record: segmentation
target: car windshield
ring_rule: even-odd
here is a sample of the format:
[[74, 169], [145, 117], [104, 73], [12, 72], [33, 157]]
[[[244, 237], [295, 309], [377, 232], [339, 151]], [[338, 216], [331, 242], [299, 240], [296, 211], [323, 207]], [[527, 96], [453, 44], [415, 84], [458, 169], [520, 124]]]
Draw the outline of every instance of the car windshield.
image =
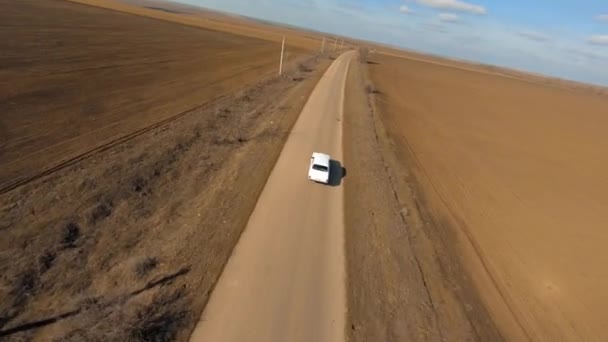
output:
[[315, 170], [326, 172], [328, 171], [328, 168], [325, 166], [320, 165], [316, 164], [315, 165], [314, 163], [312, 168]]

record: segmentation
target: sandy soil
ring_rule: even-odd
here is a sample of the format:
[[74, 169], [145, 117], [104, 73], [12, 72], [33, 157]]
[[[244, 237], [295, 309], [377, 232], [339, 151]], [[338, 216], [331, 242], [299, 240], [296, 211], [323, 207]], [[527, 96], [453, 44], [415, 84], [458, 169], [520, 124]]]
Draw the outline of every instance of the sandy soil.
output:
[[608, 298], [605, 290], [608, 280], [603, 270], [608, 258], [605, 248], [607, 241], [608, 210], [606, 204], [608, 161], [605, 151], [608, 146], [607, 124], [608, 98], [591, 91], [576, 91], [415, 60], [377, 55], [375, 60], [378, 64], [370, 65], [372, 79], [380, 93], [377, 100], [381, 119], [404, 167], [412, 169], [435, 218], [456, 232], [454, 240], [477, 289], [505, 337], [515, 340], [597, 340], [606, 335]]
[[[256, 83], [260, 78], [276, 72], [280, 47], [277, 43], [198, 28], [193, 28], [153, 19], [61, 1], [27, 0], [17, 2], [0, 0], [0, 20], [4, 26], [0, 33], [0, 106], [0, 164], [0, 190], [5, 191], [61, 164], [129, 135], [149, 129], [153, 125], [246, 85]], [[307, 52], [290, 48], [287, 55], [288, 60], [301, 57]]]
[[[3, 130], [14, 138], [1, 158], [8, 158], [18, 144], [30, 163], [25, 169], [39, 170], [39, 160], [27, 152], [29, 144], [20, 145], [20, 137], [38, 136], [30, 143], [56, 144], [45, 153], [61, 155], [71, 146], [79, 153], [104, 136], [77, 138], [72, 146], [62, 134], [87, 134], [98, 126], [115, 135], [125, 131], [128, 137], [87, 154], [85, 158], [0, 195], [0, 339], [16, 340], [98, 341], [187, 340], [256, 202], [288, 134], [308, 96], [330, 61], [314, 58], [288, 63], [285, 77], [269, 76], [263, 72], [265, 63], [233, 54], [230, 44], [257, 44], [273, 50], [276, 44], [213, 33], [177, 25], [59, 1], [25, 1], [18, 4], [2, 3], [3, 8], [20, 9], [15, 15], [31, 16], [47, 22], [60, 18], [71, 29], [72, 20], [99, 34], [89, 42], [110, 48], [115, 45], [131, 59], [119, 74], [109, 65], [111, 78], [93, 72], [95, 83], [110, 82], [111, 96], [102, 93], [105, 105], [96, 109], [94, 125], [80, 111], [81, 99], [99, 98], [98, 89], [79, 71], [73, 74], [66, 61], [49, 58], [48, 65], [37, 60], [35, 67], [9, 63], [18, 61], [16, 53], [24, 46], [43, 41], [35, 38], [41, 32], [32, 20], [22, 31], [32, 33], [21, 41], [12, 40], [14, 56], [3, 60], [2, 75], [13, 75], [15, 87], [23, 93], [13, 104], [24, 110], [47, 104], [53, 115], [41, 115], [37, 110], [26, 111], [30, 116], [18, 117], [15, 107], [2, 113]], [[171, 51], [179, 47], [190, 58], [205, 47], [205, 40], [193, 51], [175, 41], [203, 38], [213, 47], [215, 34], [228, 39], [224, 57], [241, 61], [231, 76], [202, 80], [211, 69], [198, 70]], [[166, 67], [144, 66], [150, 55], [127, 48], [128, 43], [176, 59]], [[138, 98], [137, 111], [115, 116], [111, 100], [122, 96], [122, 102]], [[58, 35], [45, 31], [46, 40], [85, 44], [55, 22]], [[66, 72], [68, 83], [53, 78], [35, 77], [36, 67]], [[58, 91], [45, 99], [26, 95], [53, 84]], [[99, 56], [85, 53], [84, 61], [91, 64], [112, 61], [99, 50]], [[104, 23], [111, 23], [110, 28], [125, 28], [124, 34], [106, 32]], [[159, 78], [176, 87], [167, 90], [152, 82]], [[139, 23], [150, 30], [129, 29], [130, 23]], [[261, 63], [262, 68], [252, 72], [250, 63]], [[45, 122], [45, 126], [25, 120], [29, 117]], [[224, 95], [214, 100], [206, 95], [211, 92]], [[74, 87], [79, 88], [77, 97], [68, 96]], [[173, 70], [173, 80], [161, 78]], [[17, 73], [30, 83], [18, 83]], [[142, 124], [146, 129], [137, 132], [137, 124]], [[156, 39], [145, 32], [157, 32]], [[180, 106], [191, 108], [180, 113]]]
[[349, 171], [345, 187], [346, 255], [348, 279], [348, 298], [349, 308], [347, 328], [349, 341], [435, 341], [448, 340], [467, 341], [472, 340], [499, 341], [503, 338], [492, 321], [459, 261], [459, 251], [452, 247], [453, 234], [431, 215], [410, 167], [397, 158], [399, 151], [390, 139], [380, 118], [376, 104], [383, 97], [368, 79], [366, 71], [367, 65], [353, 62], [349, 76], [346, 95], [344, 137], [345, 164]]

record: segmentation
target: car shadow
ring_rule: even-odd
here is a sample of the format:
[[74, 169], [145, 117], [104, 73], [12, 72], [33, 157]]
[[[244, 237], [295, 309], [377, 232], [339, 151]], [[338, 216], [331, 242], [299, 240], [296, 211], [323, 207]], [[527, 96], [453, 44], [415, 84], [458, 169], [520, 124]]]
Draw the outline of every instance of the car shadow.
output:
[[340, 186], [342, 182], [342, 179], [346, 177], [347, 173], [346, 167], [345, 169], [340, 162], [334, 159], [330, 160], [330, 172], [328, 185], [331, 186]]

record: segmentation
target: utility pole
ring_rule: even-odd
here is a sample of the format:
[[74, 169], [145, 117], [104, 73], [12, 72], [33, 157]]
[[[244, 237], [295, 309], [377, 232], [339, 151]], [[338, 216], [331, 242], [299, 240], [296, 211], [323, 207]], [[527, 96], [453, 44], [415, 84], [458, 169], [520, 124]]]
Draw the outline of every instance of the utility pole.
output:
[[280, 61], [279, 70], [279, 75], [282, 75], [283, 63], [284, 52], [285, 42], [285, 36], [283, 36], [281, 51]]
[[339, 39], [335, 38], [334, 42], [333, 51], [337, 50], [336, 49], [337, 41]]
[[342, 50], [343, 49], [344, 41], [342, 38], [340, 46], [340, 50]]
[[325, 41], [325, 37], [323, 37], [321, 51], [322, 55], [324, 53]]

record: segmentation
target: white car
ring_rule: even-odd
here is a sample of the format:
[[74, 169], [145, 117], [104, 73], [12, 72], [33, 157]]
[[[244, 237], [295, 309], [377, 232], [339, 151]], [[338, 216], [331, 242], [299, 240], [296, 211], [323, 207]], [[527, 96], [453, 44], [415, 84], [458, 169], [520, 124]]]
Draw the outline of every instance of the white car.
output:
[[313, 152], [310, 161], [308, 176], [309, 180], [325, 184], [329, 184], [330, 170], [330, 157], [328, 154]]

